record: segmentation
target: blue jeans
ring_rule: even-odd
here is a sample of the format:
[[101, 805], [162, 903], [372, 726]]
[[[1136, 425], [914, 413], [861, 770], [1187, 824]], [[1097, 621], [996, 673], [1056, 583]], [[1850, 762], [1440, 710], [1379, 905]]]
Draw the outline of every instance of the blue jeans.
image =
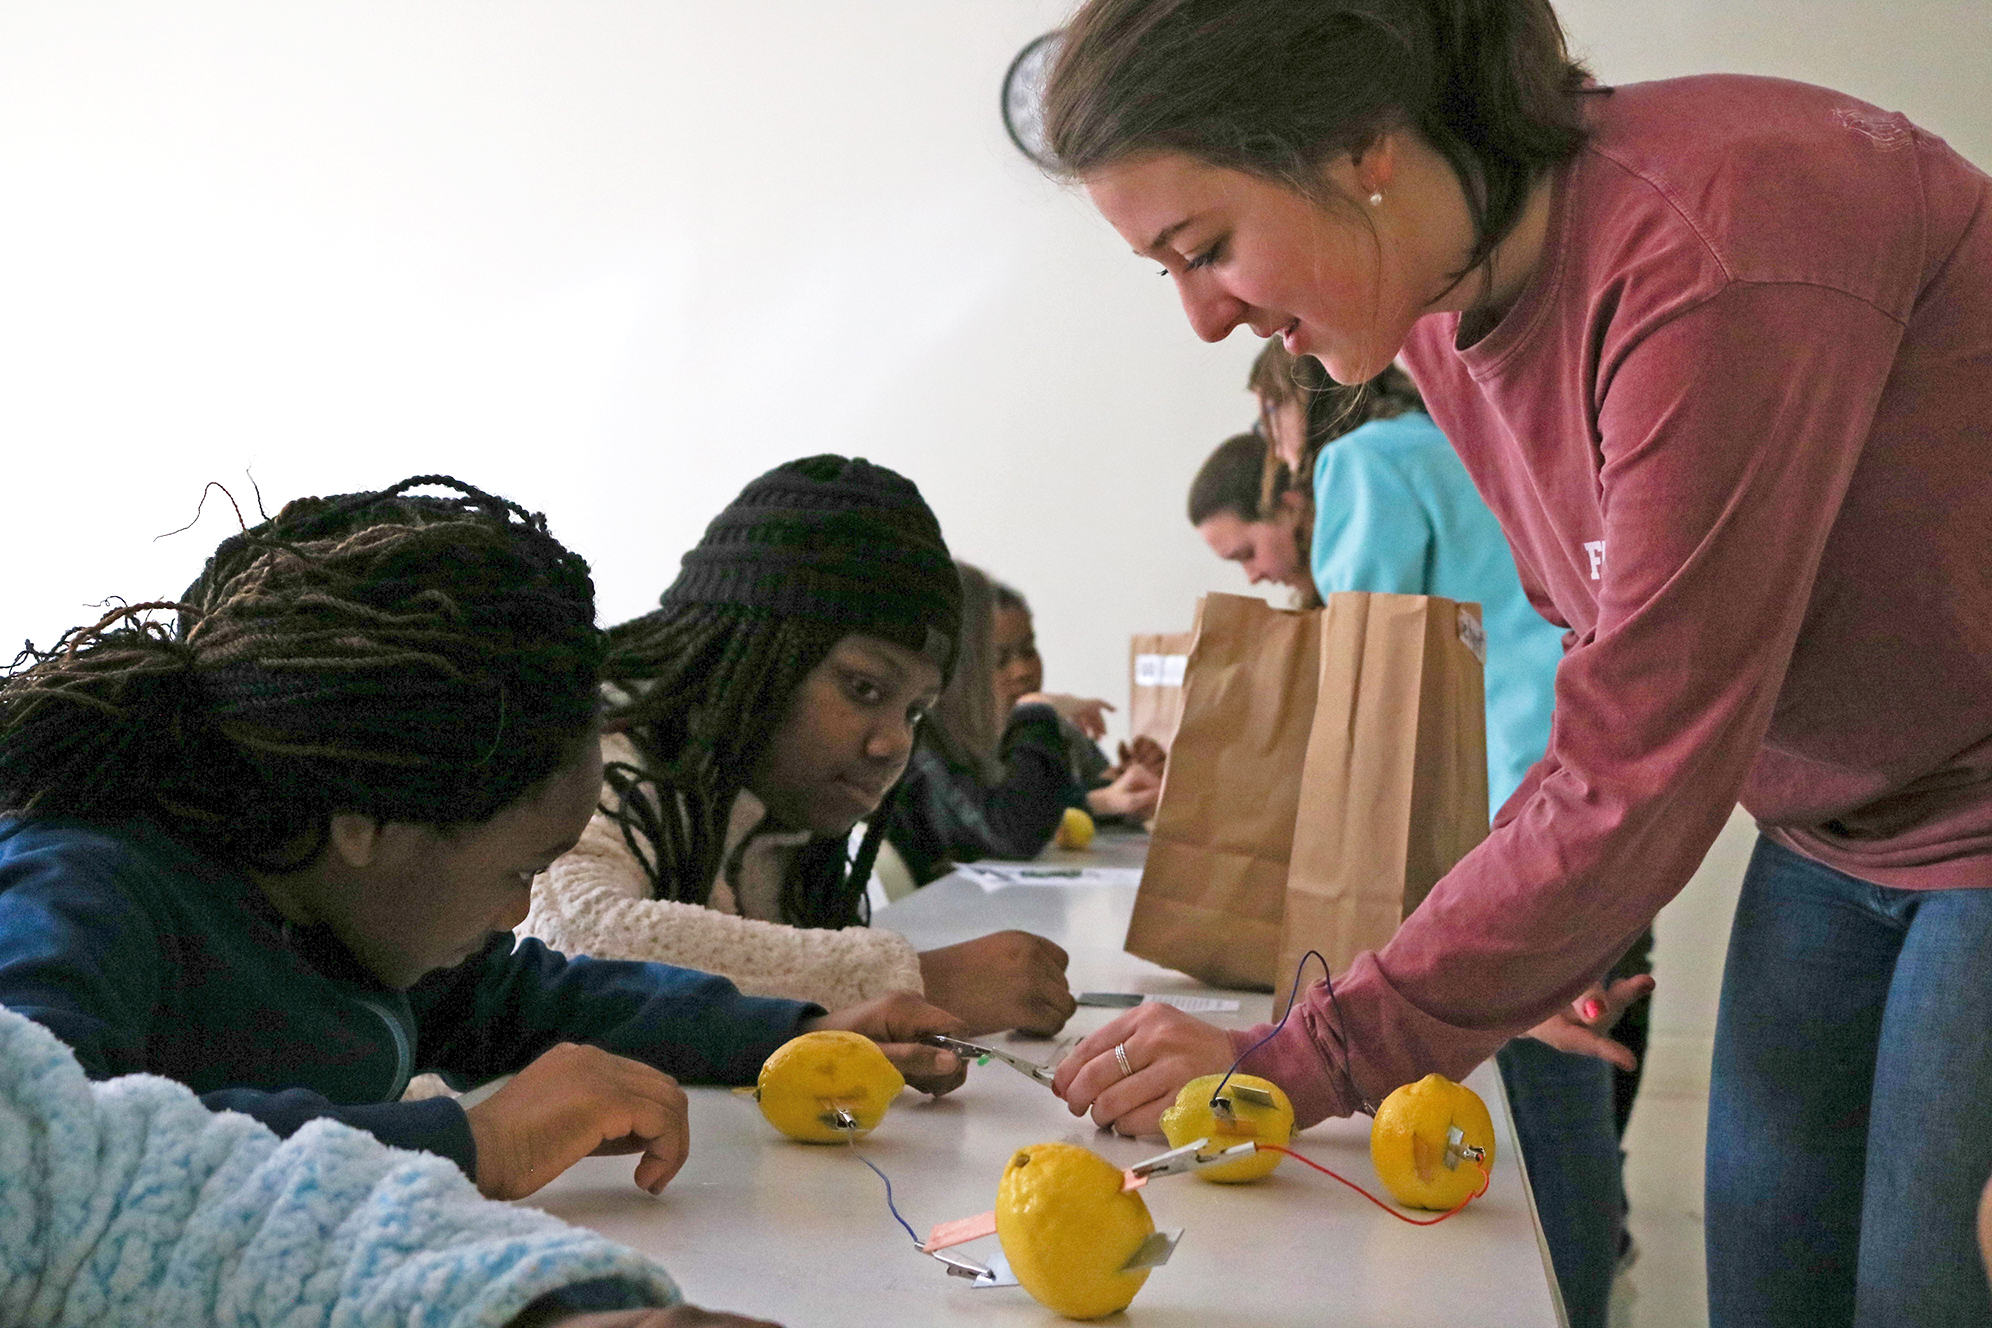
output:
[[1571, 1328], [1605, 1328], [1624, 1220], [1624, 1201], [1611, 1065], [1598, 1059], [1559, 1051], [1533, 1038], [1514, 1038], [1497, 1055], [1524, 1161]]
[[1975, 1239], [1975, 1210], [1992, 1162], [1992, 889], [1904, 891], [1869, 884], [1760, 839], [1744, 881], [1726, 963], [1712, 1072], [1706, 1179], [1706, 1237], [1711, 1328], [1978, 1324], [1992, 1322], [1992, 1297]]

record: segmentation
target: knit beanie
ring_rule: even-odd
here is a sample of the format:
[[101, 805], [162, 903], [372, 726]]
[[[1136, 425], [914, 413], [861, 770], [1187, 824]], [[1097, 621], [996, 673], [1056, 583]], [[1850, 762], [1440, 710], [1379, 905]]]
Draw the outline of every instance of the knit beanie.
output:
[[680, 575], [659, 600], [665, 610], [694, 605], [730, 606], [768, 617], [801, 617], [895, 642], [929, 659], [947, 675], [951, 670], [960, 634], [961, 592], [958, 575], [934, 515], [911, 480], [863, 459], [826, 454], [785, 463], [753, 480], [709, 525], [699, 544], [684, 556]]

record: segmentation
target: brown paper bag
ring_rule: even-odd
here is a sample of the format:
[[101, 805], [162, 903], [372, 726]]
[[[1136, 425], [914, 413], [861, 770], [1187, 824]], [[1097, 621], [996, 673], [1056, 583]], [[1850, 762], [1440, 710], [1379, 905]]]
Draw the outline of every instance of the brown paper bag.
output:
[[1183, 681], [1181, 722], [1174, 735], [1146, 863], [1125, 943], [1127, 951], [1222, 987], [1268, 989], [1274, 982], [1290, 849], [1320, 669], [1318, 614], [1277, 610], [1256, 598], [1211, 593], [1201, 601]]
[[1171, 745], [1182, 714], [1182, 684], [1193, 633], [1135, 634], [1131, 639], [1130, 659], [1129, 742], [1141, 737], [1150, 738], [1166, 752]]
[[1380, 948], [1443, 875], [1487, 834], [1489, 818], [1482, 667], [1485, 647], [1478, 605], [1425, 596], [1338, 592], [1320, 613], [1320, 673], [1284, 892], [1283, 936], [1275, 973], [1275, 1010], [1282, 1008], [1303, 953], [1318, 949], [1338, 977], [1358, 952]]

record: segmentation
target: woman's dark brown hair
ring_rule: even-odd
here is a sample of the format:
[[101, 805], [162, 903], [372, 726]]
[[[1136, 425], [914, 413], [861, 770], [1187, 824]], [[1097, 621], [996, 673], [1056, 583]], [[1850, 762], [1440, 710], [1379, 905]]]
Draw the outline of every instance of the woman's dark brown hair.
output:
[[1477, 240], [1456, 280], [1482, 264], [1518, 221], [1535, 181], [1576, 152], [1586, 137], [1578, 95], [1588, 75], [1568, 55], [1559, 23], [1547, 0], [1090, 0], [1068, 25], [1045, 95], [1046, 140], [1063, 173], [1081, 178], [1147, 152], [1175, 153], [1267, 180], [1327, 202], [1321, 167], [1343, 154], [1358, 159], [1387, 132], [1408, 126], [1448, 160], [1464, 189]]

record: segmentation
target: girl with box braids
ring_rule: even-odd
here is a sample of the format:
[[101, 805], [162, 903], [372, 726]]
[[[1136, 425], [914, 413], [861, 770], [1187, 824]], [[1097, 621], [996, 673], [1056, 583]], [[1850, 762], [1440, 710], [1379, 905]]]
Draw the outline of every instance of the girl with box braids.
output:
[[[643, 763], [609, 762], [604, 779], [616, 796], [606, 810], [622, 827], [629, 847], [649, 875], [657, 897], [704, 905], [719, 875], [726, 829], [733, 802], [798, 687], [844, 633], [834, 626], [793, 618], [772, 618], [698, 604], [673, 613], [657, 612], [610, 629], [607, 675], [611, 682], [636, 689], [630, 699], [610, 707], [607, 724], [625, 728]], [[797, 926], [839, 928], [866, 918], [865, 891], [883, 833], [884, 815], [875, 815], [847, 871], [843, 842], [818, 836], [803, 844], [782, 883], [782, 916]], [[675, 799], [631, 795], [667, 787]], [[659, 812], [675, 800], [677, 815]]]
[[[862, 460], [823, 456], [789, 463], [755, 480], [711, 525], [654, 613], [610, 629], [605, 678], [615, 691], [605, 723], [626, 733], [641, 760], [608, 762], [605, 808], [649, 878], [656, 898], [704, 905], [722, 874], [728, 815], [804, 680], [842, 637], [855, 631], [907, 646], [947, 670], [960, 628], [960, 589], [936, 521], [911, 482]], [[817, 834], [804, 843], [789, 864], [780, 892], [781, 920], [800, 927], [841, 928], [866, 920], [865, 890], [887, 818], [874, 813], [858, 854], [847, 866], [844, 842]]]
[[[1010, 1027], [1055, 1032], [1074, 1008], [1059, 947], [1021, 931], [1004, 931], [925, 951], [869, 919], [868, 892], [902, 777], [951, 670], [965, 666], [965, 590], [933, 513], [910, 480], [863, 460], [826, 455], [786, 463], [752, 481], [711, 523], [654, 612], [608, 630], [601, 804], [576, 844], [536, 881], [522, 932], [566, 953], [671, 964], [726, 976], [747, 993], [813, 1001], [831, 1010], [910, 991], [958, 1018], [970, 1034]], [[886, 892], [913, 884], [895, 853], [875, 873]], [[867, 825], [855, 857], [846, 852], [857, 821]]]
[[[23, 816], [113, 821], [143, 816], [198, 852], [264, 870], [294, 869], [319, 854], [332, 812], [356, 812], [384, 820], [444, 826], [485, 820], [557, 771], [593, 729], [600, 648], [587, 563], [549, 535], [544, 518], [449, 477], [418, 476], [376, 493], [294, 500], [272, 519], [224, 541], [180, 602], [132, 604], [67, 633], [48, 651], [26, 648], [0, 688], [0, 805]], [[423, 486], [455, 490], [449, 498], [412, 494]], [[150, 615], [177, 610], [172, 629]]]

